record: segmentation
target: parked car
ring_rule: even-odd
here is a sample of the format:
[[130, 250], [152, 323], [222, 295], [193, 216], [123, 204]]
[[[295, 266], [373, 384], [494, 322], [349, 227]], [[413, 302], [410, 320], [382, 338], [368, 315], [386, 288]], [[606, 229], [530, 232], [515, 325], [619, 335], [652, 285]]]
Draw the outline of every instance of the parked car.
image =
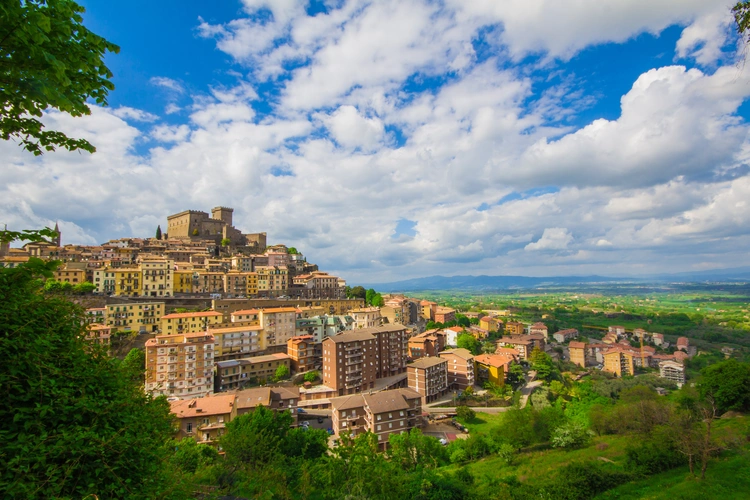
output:
[[446, 446], [448, 443], [447, 439], [443, 438], [440, 438], [439, 441], [441, 445]]
[[302, 408], [297, 408], [297, 413], [306, 413], [306, 411]]

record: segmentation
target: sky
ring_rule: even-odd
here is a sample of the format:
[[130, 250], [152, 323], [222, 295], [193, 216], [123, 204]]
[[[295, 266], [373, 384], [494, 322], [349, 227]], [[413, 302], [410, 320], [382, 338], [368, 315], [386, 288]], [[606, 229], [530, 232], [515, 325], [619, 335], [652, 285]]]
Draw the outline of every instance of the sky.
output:
[[63, 243], [98, 244], [114, 238], [152, 236], [169, 214], [189, 209], [207, 211], [217, 205], [234, 207], [234, 225], [244, 232], [268, 232], [269, 243], [297, 247], [309, 260], [355, 284], [385, 282], [430, 275], [584, 275], [630, 276], [750, 265], [750, 104], [750, 68], [745, 66], [746, 49], [735, 33], [729, 2], [713, 0], [429, 1], [176, 0], [112, 2], [78, 0], [87, 8], [83, 24], [122, 48], [104, 59], [114, 74], [108, 107], [91, 106], [92, 115], [76, 118], [51, 110], [43, 117], [47, 126], [94, 143], [97, 153], [55, 151], [36, 158], [13, 142], [0, 142], [0, 222], [15, 230], [60, 224]]

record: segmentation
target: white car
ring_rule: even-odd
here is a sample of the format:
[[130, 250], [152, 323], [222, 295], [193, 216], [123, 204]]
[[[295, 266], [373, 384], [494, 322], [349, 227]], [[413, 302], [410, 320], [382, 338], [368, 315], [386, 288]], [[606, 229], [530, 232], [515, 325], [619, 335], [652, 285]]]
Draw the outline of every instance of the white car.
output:
[[440, 444], [444, 446], [448, 444], [448, 443], [447, 439], [443, 438], [440, 438], [439, 440]]

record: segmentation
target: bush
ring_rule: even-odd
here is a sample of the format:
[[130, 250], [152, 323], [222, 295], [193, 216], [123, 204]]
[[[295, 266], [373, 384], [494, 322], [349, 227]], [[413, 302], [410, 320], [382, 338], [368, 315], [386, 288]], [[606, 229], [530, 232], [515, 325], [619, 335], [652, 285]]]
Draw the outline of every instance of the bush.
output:
[[670, 442], [659, 440], [661, 441], [648, 441], [636, 446], [626, 448], [626, 460], [625, 465], [626, 469], [632, 472], [640, 474], [653, 474], [669, 470], [678, 467], [687, 463], [685, 458]]
[[474, 420], [476, 415], [475, 411], [467, 406], [463, 405], [457, 407], [456, 410], [457, 418], [465, 423]]
[[554, 480], [542, 485], [539, 493], [546, 494], [551, 498], [562, 500], [584, 500], [592, 498], [598, 494], [633, 479], [633, 475], [619, 469], [615, 466], [593, 461], [586, 462], [574, 462], [560, 469], [558, 477]]
[[552, 434], [551, 441], [552, 446], [558, 448], [578, 448], [587, 445], [591, 437], [591, 432], [581, 424], [576, 422], [571, 422], [555, 429]]
[[319, 373], [316, 371], [309, 371], [311, 372], [307, 372], [304, 376], [304, 380], [305, 382], [309, 382], [311, 383], [316, 381], [319, 377]]

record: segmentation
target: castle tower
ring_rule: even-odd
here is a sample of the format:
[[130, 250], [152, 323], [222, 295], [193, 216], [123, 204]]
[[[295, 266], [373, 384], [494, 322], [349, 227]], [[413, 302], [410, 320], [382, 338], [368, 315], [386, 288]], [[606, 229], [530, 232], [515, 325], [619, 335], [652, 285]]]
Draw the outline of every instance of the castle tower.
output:
[[211, 212], [212, 218], [216, 220], [220, 220], [224, 222], [229, 226], [232, 226], [232, 217], [233, 209], [225, 207], [214, 207]]
[[54, 229], [57, 234], [55, 238], [53, 238], [51, 242], [56, 246], [61, 248], [61, 231], [60, 231], [58, 223], [56, 222]]

